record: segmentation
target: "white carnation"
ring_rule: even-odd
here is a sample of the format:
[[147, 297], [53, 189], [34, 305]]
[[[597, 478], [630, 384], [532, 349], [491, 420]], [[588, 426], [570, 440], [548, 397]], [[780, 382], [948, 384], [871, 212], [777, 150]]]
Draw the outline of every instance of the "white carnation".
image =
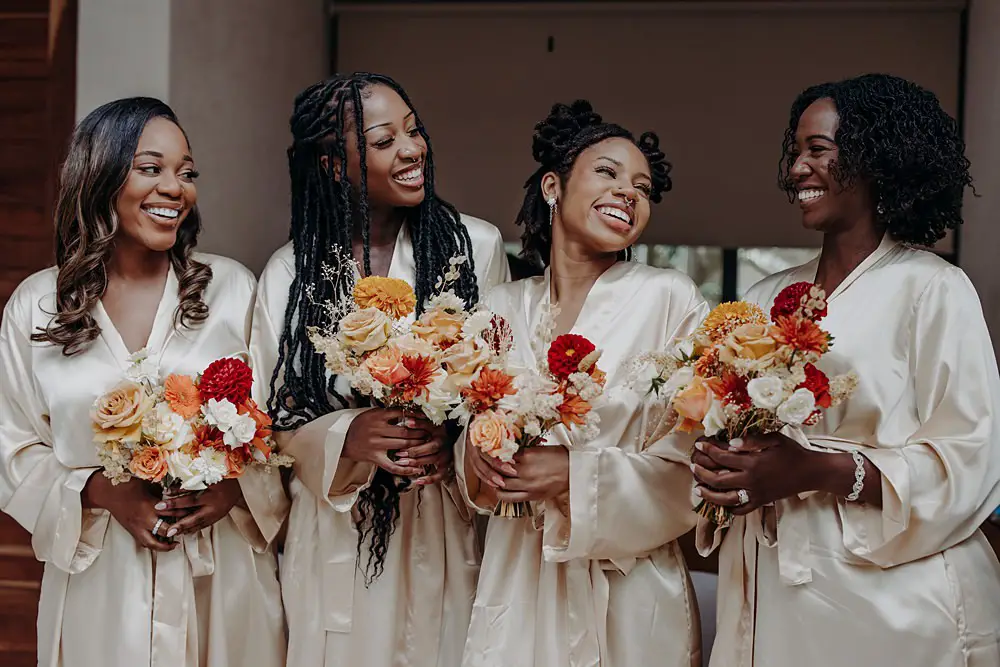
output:
[[125, 374], [128, 379], [138, 383], [146, 383], [152, 385], [158, 384], [159, 378], [159, 368], [157, 362], [149, 357], [149, 352], [146, 348], [142, 348], [128, 357], [128, 366]]
[[773, 410], [781, 404], [784, 397], [784, 384], [781, 378], [769, 376], [767, 377], [760, 377], [752, 379], [748, 382], [747, 391], [752, 401], [754, 406], [766, 410]]
[[223, 480], [228, 472], [228, 464], [225, 452], [214, 448], [206, 448], [201, 451], [198, 456], [192, 459], [189, 468], [190, 476], [182, 482], [181, 488], [190, 491], [202, 490]]
[[813, 393], [808, 389], [802, 388], [797, 390], [786, 400], [779, 406], [776, 413], [779, 420], [787, 424], [794, 425], [800, 425], [806, 421], [815, 410], [815, 399]]

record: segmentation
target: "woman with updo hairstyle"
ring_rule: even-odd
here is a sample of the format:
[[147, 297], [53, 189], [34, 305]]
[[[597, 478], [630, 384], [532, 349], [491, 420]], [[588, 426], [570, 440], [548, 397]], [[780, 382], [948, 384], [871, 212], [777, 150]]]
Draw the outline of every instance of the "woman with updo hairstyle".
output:
[[718, 628], [710, 664], [716, 667], [811, 667], [870, 666], [983, 667], [1000, 665], [1000, 563], [979, 527], [1000, 503], [1000, 379], [990, 337], [975, 289], [962, 270], [921, 247], [934, 244], [962, 223], [961, 204], [971, 180], [959, 128], [930, 91], [899, 77], [875, 74], [809, 87], [793, 102], [783, 145], [779, 185], [800, 208], [803, 226], [823, 235], [819, 258], [771, 276], [751, 288], [746, 298], [768, 311], [783, 288], [801, 282], [819, 284], [827, 293], [826, 315], [820, 323], [836, 342], [816, 366], [828, 376], [854, 371], [858, 380], [855, 392], [814, 426], [728, 442], [703, 439], [694, 457], [697, 492], [708, 501], [731, 508], [736, 518], [727, 529], [700, 520], [696, 537], [703, 554], [721, 545]]
[[650, 209], [670, 187], [669, 166], [652, 132], [636, 138], [626, 129], [604, 121], [585, 100], [556, 106], [535, 128], [532, 153], [540, 168], [527, 180], [525, 199], [517, 221], [523, 228], [523, 255], [545, 266], [544, 275], [498, 286], [485, 297], [486, 305], [509, 322], [515, 339], [510, 362], [520, 367], [533, 367], [532, 336], [540, 318], [555, 307], [555, 334], [579, 333], [604, 351], [598, 367], [607, 374], [605, 396], [595, 407], [600, 420], [600, 435], [588, 442], [579, 442], [579, 432], [556, 427], [542, 446], [522, 450], [509, 465], [488, 457], [460, 438], [456, 455], [460, 487], [472, 506], [490, 515], [498, 501], [531, 503], [532, 515], [519, 518], [490, 517], [483, 563], [462, 664], [466, 667], [569, 667], [578, 665], [691, 667], [700, 664], [699, 618], [688, 573], [676, 540], [694, 527], [689, 460], [694, 438], [675, 434], [648, 441], [646, 431], [650, 417], [640, 396], [627, 388], [629, 358], [640, 353], [664, 348], [673, 338], [692, 334], [709, 311], [695, 284], [684, 274], [627, 261], [629, 250], [649, 223]]
[[460, 661], [480, 562], [473, 518], [454, 485], [452, 442], [457, 432], [401, 410], [378, 408], [329, 371], [308, 336], [310, 328], [331, 324], [323, 304], [350, 301], [355, 278], [377, 274], [405, 280], [415, 288], [418, 317], [453, 257], [464, 255], [453, 290], [471, 308], [486, 290], [510, 276], [500, 233], [492, 224], [459, 212], [436, 193], [434, 163], [429, 136], [404, 89], [389, 77], [371, 73], [341, 74], [308, 87], [296, 97], [290, 122], [292, 141], [288, 154], [291, 189], [290, 242], [275, 252], [260, 278], [251, 348], [260, 382], [271, 385], [270, 407], [279, 443], [296, 459], [290, 486], [292, 503], [282, 565], [282, 591], [289, 631], [288, 667], [452, 667]]
[[[213, 667], [217, 665], [284, 666], [285, 636], [275, 554], [270, 546], [286, 514], [279, 475], [250, 467], [239, 479], [224, 479], [200, 492], [163, 497], [161, 488], [136, 477], [116, 484], [103, 474], [92, 423], [98, 397], [133, 379], [106, 411], [112, 417], [144, 416], [134, 398], [139, 378], [163, 382], [170, 374], [197, 375], [215, 360], [247, 355], [256, 279], [243, 265], [225, 257], [193, 252], [202, 226], [197, 207], [196, 170], [188, 140], [171, 108], [157, 99], [138, 97], [109, 102], [87, 115], [76, 128], [61, 173], [55, 216], [56, 264], [23, 280], [4, 307], [0, 338], [0, 508], [31, 533], [34, 555], [45, 564], [38, 615], [38, 664], [48, 667]], [[150, 476], [168, 474], [166, 460], [134, 458], [129, 468]]]

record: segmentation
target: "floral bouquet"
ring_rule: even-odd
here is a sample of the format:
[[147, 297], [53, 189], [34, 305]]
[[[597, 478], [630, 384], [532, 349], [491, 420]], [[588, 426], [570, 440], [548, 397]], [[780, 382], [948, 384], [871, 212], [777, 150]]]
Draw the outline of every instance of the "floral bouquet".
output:
[[[558, 425], [579, 431], [582, 441], [592, 440], [598, 433], [599, 418], [592, 406], [604, 391], [605, 375], [597, 366], [601, 353], [592, 342], [580, 335], [567, 334], [552, 338], [556, 309], [544, 312], [532, 342], [536, 359], [543, 359], [533, 368], [518, 371], [510, 368], [499, 348], [493, 348], [498, 353], [493, 361], [481, 368], [478, 374], [462, 392], [462, 404], [455, 412], [471, 417], [468, 430], [468, 442], [485, 454], [503, 462], [510, 462], [519, 449], [542, 445], [547, 434]], [[532, 516], [530, 503], [499, 502], [494, 510], [494, 516], [511, 517]], [[493, 316], [488, 333], [495, 340], [510, 340], [509, 326], [498, 316]]]
[[247, 364], [236, 358], [224, 358], [213, 362], [198, 376], [171, 374], [160, 384], [157, 369], [143, 350], [131, 357], [126, 379], [97, 399], [91, 413], [94, 438], [104, 475], [117, 485], [134, 477], [162, 486], [164, 496], [200, 491], [225, 479], [238, 478], [252, 465], [268, 466], [291, 466], [291, 458], [275, 452], [270, 430], [271, 420], [251, 398], [252, 372]]
[[[470, 311], [462, 299], [447, 287], [457, 279], [459, 268], [467, 259], [460, 256], [451, 259], [449, 269], [437, 282], [438, 293], [428, 300], [420, 317], [413, 322], [416, 300], [412, 285], [401, 279], [373, 276], [358, 280], [353, 286], [353, 299], [343, 304], [322, 304], [328, 315], [329, 324], [323, 328], [313, 327], [309, 332], [311, 343], [324, 357], [327, 371], [350, 384], [350, 388], [381, 407], [396, 407], [425, 415], [433, 424], [442, 425], [459, 401], [459, 392], [491, 357], [478, 335], [490, 322], [489, 314]], [[325, 266], [329, 280], [338, 273]]]
[[[833, 337], [817, 324], [827, 313], [825, 290], [813, 283], [801, 282], [790, 285], [777, 294], [769, 319], [757, 305], [743, 302], [724, 303], [714, 309], [694, 334], [675, 342], [667, 352], [642, 354], [632, 361], [631, 382], [636, 390], [655, 397], [665, 408], [650, 437], [654, 439], [675, 431], [691, 433], [702, 429], [705, 435], [727, 441], [749, 435], [773, 433], [787, 426], [813, 425], [820, 420], [823, 410], [844, 401], [853, 391], [858, 381], [853, 373], [828, 378], [816, 365], [833, 344]], [[700, 515], [722, 526], [730, 524], [733, 515], [726, 509], [703, 501], [695, 509]]]

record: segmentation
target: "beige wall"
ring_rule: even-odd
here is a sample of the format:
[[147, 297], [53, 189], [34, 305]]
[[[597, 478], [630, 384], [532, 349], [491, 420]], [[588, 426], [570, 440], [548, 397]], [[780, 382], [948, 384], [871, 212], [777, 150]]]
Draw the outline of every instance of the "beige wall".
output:
[[163, 99], [175, 109], [187, 131], [201, 176], [198, 198], [205, 225], [199, 249], [235, 257], [259, 274], [270, 254], [288, 238], [288, 185], [286, 149], [289, 142], [288, 119], [296, 92], [327, 74], [326, 10], [324, 0], [81, 0], [80, 12], [76, 111], [78, 120], [105, 101], [132, 95], [150, 95]]
[[965, 222], [961, 232], [960, 263], [977, 287], [996, 347], [1000, 350], [1000, 270], [997, 259], [1000, 248], [1000, 0], [972, 0], [970, 7], [964, 131], [967, 144], [967, 154], [972, 163], [972, 171], [980, 197], [967, 196], [964, 214]]
[[[530, 155], [531, 130], [553, 102], [587, 97], [606, 118], [637, 131], [655, 129], [674, 165], [674, 189], [655, 210], [644, 241], [680, 244], [813, 246], [819, 240], [801, 228], [797, 214], [775, 185], [780, 143], [792, 99], [806, 85], [872, 71], [886, 71], [914, 79], [935, 91], [954, 114], [959, 91], [960, 2], [837, 3], [800, 0], [782, 3], [670, 3], [647, 6], [611, 2], [534, 8], [472, 3], [434, 8], [340, 4], [338, 68], [382, 71], [399, 79], [412, 97], [433, 138], [441, 193], [463, 210], [495, 222], [510, 241], [518, 238], [512, 222], [521, 199], [523, 181], [535, 168]], [[554, 39], [554, 52], [546, 51], [549, 35]]]

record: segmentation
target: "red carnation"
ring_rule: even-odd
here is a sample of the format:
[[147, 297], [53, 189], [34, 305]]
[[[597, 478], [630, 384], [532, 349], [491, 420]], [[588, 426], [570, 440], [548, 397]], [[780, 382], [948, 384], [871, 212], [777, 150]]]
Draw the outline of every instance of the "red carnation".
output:
[[805, 365], [804, 370], [807, 379], [796, 388], [804, 388], [808, 389], [813, 393], [817, 406], [821, 408], [829, 408], [832, 403], [832, 398], [829, 393], [830, 386], [828, 377], [820, 370], [810, 363]]
[[777, 321], [778, 317], [785, 316], [792, 316], [798, 313], [802, 304], [802, 298], [808, 294], [812, 284], [807, 282], [796, 282], [783, 289], [776, 297], [770, 312], [772, 321]]
[[565, 334], [558, 337], [552, 342], [548, 354], [548, 363], [550, 372], [557, 378], [565, 381], [570, 375], [579, 371], [579, 363], [596, 349], [595, 345], [583, 336], [572, 334]]
[[202, 399], [206, 402], [213, 398], [219, 401], [225, 399], [238, 406], [243, 404], [249, 398], [253, 379], [250, 367], [241, 360], [234, 358], [224, 358], [211, 363], [202, 375], [198, 386]]

